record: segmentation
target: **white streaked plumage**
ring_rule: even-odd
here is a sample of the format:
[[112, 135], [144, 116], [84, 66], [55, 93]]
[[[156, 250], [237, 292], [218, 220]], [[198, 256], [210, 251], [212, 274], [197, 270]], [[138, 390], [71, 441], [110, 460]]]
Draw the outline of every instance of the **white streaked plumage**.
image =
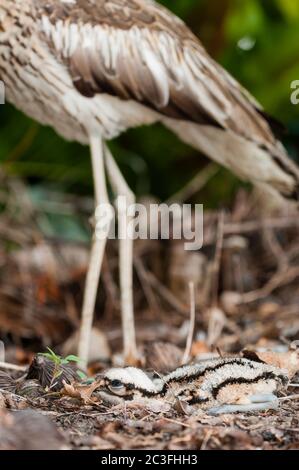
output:
[[105, 378], [111, 382], [116, 380], [120, 381], [123, 385], [133, 385], [135, 389], [140, 389], [145, 390], [150, 393], [157, 393], [157, 387], [151, 379], [140, 369], [133, 367], [128, 367], [126, 368], [117, 368], [111, 369], [105, 374]]
[[110, 404], [137, 402], [146, 405], [151, 404], [157, 400], [163, 403], [174, 406], [179, 402], [185, 405], [190, 405], [196, 408], [203, 409], [216, 414], [230, 412], [262, 410], [278, 406], [277, 394], [288, 382], [288, 372], [270, 365], [238, 357], [228, 357], [205, 361], [181, 367], [166, 375], [155, 380], [150, 380], [144, 371], [134, 368], [123, 368], [110, 369], [101, 377], [97, 391], [102, 400]]

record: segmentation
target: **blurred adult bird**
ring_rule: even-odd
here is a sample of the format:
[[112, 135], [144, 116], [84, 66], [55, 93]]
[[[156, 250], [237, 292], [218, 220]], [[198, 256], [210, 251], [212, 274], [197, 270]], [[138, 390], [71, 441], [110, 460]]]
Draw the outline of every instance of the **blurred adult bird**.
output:
[[[5, 84], [7, 99], [18, 108], [42, 124], [51, 126], [66, 139], [90, 145], [97, 205], [108, 202], [105, 170], [117, 195], [125, 196], [128, 203], [134, 203], [134, 196], [128, 187], [105, 143], [132, 127], [161, 122], [186, 142], [246, 180], [280, 195], [284, 198], [298, 198], [299, 171], [275, 136], [261, 107], [230, 75], [209, 56], [199, 41], [181, 20], [153, 0], [0, 0], [0, 77]], [[137, 355], [134, 325], [132, 288], [132, 239], [120, 240], [120, 267], [121, 301], [125, 357], [127, 362], [135, 362]], [[83, 307], [79, 355], [86, 361], [96, 295], [107, 235], [107, 231], [93, 239]], [[131, 220], [125, 215], [124, 226]]]

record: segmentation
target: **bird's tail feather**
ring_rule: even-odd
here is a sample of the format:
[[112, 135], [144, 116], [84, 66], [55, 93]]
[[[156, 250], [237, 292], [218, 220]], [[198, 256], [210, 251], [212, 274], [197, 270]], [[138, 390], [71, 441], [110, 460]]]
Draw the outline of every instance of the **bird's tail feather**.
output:
[[170, 119], [165, 119], [163, 122], [165, 126], [174, 132], [181, 140], [190, 145], [220, 164], [229, 169], [243, 180], [248, 181], [259, 187], [267, 189], [273, 193], [277, 193], [285, 199], [292, 199], [299, 200], [299, 168], [288, 157], [282, 145], [278, 144], [276, 148], [271, 151], [261, 147], [256, 143], [237, 135], [231, 131], [217, 128], [210, 126], [202, 126], [192, 123], [184, 121], [177, 121]]

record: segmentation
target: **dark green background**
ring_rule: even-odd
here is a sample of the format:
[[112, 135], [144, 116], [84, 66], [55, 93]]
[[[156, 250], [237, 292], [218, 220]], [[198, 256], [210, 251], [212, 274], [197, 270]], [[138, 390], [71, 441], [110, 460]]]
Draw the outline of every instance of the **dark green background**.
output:
[[[268, 112], [283, 122], [289, 130], [289, 134], [284, 140], [291, 154], [298, 159], [299, 149], [299, 106], [292, 105], [290, 101], [290, 83], [299, 78], [299, 0], [164, 0], [160, 1], [186, 20], [195, 33], [199, 36], [211, 55], [219, 61], [254, 94], [265, 107]], [[51, 130], [41, 127], [7, 105], [0, 108], [0, 160], [6, 172], [26, 177], [31, 186], [46, 188], [53, 187], [63, 192], [70, 192], [78, 194], [92, 194], [92, 181], [88, 149], [76, 144], [66, 143]], [[178, 142], [174, 136], [159, 126], [131, 131], [112, 143], [111, 147], [128, 181], [138, 195], [151, 193], [162, 199], [166, 198], [179, 189], [207, 163], [206, 159], [193, 150]], [[214, 207], [229, 203], [239, 183], [228, 171], [222, 170], [196, 198], [207, 205]]]

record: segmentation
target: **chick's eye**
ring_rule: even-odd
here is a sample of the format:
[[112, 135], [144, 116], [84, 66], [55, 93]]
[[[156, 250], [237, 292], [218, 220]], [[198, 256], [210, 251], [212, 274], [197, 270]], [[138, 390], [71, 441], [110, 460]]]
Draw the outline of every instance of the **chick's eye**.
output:
[[111, 386], [114, 388], [119, 388], [123, 386], [122, 382], [119, 380], [115, 380], [111, 381]]
[[125, 386], [121, 381], [117, 380], [112, 380], [110, 384], [109, 385], [109, 389], [114, 393], [119, 395], [123, 395], [126, 391], [126, 387]]

